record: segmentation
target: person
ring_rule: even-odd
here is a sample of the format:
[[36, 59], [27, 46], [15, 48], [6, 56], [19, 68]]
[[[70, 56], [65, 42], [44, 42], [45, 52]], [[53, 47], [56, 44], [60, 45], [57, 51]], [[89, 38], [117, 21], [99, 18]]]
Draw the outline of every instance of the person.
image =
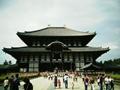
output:
[[13, 90], [19, 90], [20, 81], [19, 78], [19, 74], [16, 74], [15, 77], [14, 81], [14, 85]]
[[33, 90], [33, 86], [29, 79], [29, 78], [26, 77], [24, 80], [25, 84], [24, 85], [24, 90]]
[[9, 80], [10, 90], [15, 90], [13, 89], [14, 87], [14, 76], [12, 75]]
[[89, 79], [90, 78], [86, 75], [85, 74], [84, 81], [85, 90], [88, 90]]
[[56, 89], [57, 85], [57, 75], [55, 75], [54, 80], [54, 86]]
[[99, 81], [100, 79], [99, 84], [99, 86], [100, 90], [103, 90], [103, 82], [104, 80], [103, 75], [100, 75]]
[[111, 83], [110, 81], [111, 89], [112, 90], [114, 90], [114, 81], [111, 77]]
[[95, 90], [94, 86], [94, 82], [95, 82], [92, 76], [91, 78], [90, 76], [90, 80], [91, 90]]
[[67, 74], [65, 74], [63, 78], [64, 80], [65, 88], [68, 88], [68, 78], [69, 78]]
[[106, 90], [108, 90], [108, 84], [109, 84], [108, 80], [108, 76], [105, 76], [104, 83], [105, 81]]
[[108, 77], [108, 90], [114, 90], [114, 84], [113, 80], [109, 75]]
[[73, 80], [77, 82], [77, 74], [74, 74]]
[[58, 85], [60, 89], [61, 87], [61, 82], [59, 78], [58, 80]]
[[4, 81], [4, 90], [8, 90], [9, 81], [7, 76]]

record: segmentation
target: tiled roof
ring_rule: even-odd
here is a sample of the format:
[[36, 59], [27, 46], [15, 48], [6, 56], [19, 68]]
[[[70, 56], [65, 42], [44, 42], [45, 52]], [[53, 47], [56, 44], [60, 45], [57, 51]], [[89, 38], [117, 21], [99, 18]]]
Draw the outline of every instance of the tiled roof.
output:
[[34, 36], [82, 36], [95, 35], [96, 33], [83, 32], [74, 30], [64, 27], [49, 27], [45, 28], [38, 30], [27, 32], [19, 32], [16, 34], [21, 35]]

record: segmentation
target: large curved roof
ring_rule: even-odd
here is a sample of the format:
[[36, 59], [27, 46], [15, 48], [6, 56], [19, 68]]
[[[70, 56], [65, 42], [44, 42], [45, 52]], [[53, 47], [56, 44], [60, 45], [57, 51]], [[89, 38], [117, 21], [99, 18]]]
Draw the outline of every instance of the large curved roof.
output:
[[96, 33], [83, 32], [74, 30], [64, 27], [48, 27], [46, 28], [45, 28], [38, 30], [27, 32], [19, 32], [16, 34], [20, 35], [24, 35], [27, 36], [25, 35], [30, 36], [84, 36], [95, 35]]

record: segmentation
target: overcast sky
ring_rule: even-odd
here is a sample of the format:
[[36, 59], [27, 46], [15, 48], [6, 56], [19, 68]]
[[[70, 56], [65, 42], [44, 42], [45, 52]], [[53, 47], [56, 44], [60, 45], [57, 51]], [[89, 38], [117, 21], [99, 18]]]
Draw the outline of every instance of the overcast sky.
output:
[[91, 41], [88, 45], [88, 46], [101, 47], [110, 47], [111, 50], [103, 55], [97, 59], [98, 61], [103, 60], [107, 60], [120, 57], [120, 0], [0, 0], [0, 63], [3, 63], [4, 60], [12, 60], [13, 64], [16, 60], [10, 56], [11, 55], [6, 54], [2, 51], [3, 47], [7, 47], [8, 48], [13, 47], [26, 46], [25, 45], [16, 34], [18, 31], [22, 32], [27, 31], [31, 31], [40, 29], [48, 26], [49, 23], [52, 26], [56, 26], [60, 27], [66, 25], [66, 27], [70, 28], [75, 30], [82, 31], [96, 32], [97, 34]]

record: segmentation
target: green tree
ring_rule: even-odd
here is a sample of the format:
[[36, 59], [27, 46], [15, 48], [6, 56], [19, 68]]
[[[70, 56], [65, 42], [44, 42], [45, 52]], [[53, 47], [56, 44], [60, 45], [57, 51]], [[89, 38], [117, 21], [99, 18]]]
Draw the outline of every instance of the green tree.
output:
[[9, 64], [10, 66], [12, 63], [10, 59]]
[[8, 65], [8, 63], [6, 59], [4, 62], [4, 65]]

